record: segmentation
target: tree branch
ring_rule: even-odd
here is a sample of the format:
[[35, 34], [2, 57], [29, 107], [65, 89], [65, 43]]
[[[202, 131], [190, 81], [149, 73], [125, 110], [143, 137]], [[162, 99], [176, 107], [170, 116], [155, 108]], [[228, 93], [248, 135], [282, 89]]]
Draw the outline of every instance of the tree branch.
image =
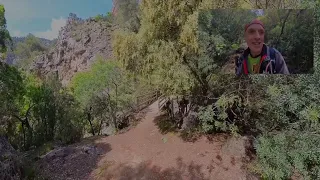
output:
[[23, 120], [18, 116], [14, 114], [12, 116], [16, 118], [22, 123], [24, 123], [24, 120]]
[[283, 34], [286, 22], [292, 10], [290, 8], [288, 12], [289, 13], [287, 13], [282, 25], [281, 32], [278, 38], [277, 43], [278, 44], [282, 35]]
[[32, 108], [36, 105], [34, 104], [32, 105], [30, 104], [25, 116], [28, 117], [30, 113], [31, 108]]

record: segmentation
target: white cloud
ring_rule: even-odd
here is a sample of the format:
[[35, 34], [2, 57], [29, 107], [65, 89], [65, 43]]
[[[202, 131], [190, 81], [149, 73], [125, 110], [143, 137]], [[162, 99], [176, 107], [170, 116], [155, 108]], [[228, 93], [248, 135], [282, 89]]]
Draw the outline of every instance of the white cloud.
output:
[[62, 26], [63, 28], [66, 24], [66, 19], [65, 19], [61, 17], [60, 19], [52, 19], [51, 25], [51, 29], [48, 30], [43, 32], [35, 32], [31, 33], [33, 34], [37, 37], [44, 38], [51, 40], [52, 40], [58, 37], [59, 32]]

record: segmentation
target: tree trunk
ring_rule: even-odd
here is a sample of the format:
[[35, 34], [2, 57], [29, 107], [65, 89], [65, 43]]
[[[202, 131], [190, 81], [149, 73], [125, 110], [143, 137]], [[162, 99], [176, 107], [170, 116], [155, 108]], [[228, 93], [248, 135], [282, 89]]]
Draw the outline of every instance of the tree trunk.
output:
[[88, 120], [91, 127], [93, 137], [94, 135], [95, 137], [95, 134], [93, 126], [91, 119], [91, 112], [90, 112], [92, 108], [91, 106], [89, 112], [87, 112], [87, 120]]
[[111, 114], [113, 121], [113, 122], [116, 132], [118, 131], [117, 119], [116, 118], [116, 112], [112, 107], [112, 106], [111, 104], [110, 111], [111, 109]]
[[101, 118], [98, 132], [98, 135], [101, 135], [101, 131], [103, 122], [103, 118]]
[[113, 114], [113, 122], [115, 127], [116, 133], [118, 130], [117, 121], [115, 116]]
[[91, 131], [93, 132], [91, 132], [94, 137], [95, 135], [95, 134], [93, 126], [90, 115], [90, 113], [88, 113], [88, 120], [90, 124], [91, 128]]
[[281, 37], [284, 31], [285, 25], [288, 18], [292, 10], [291, 9], [287, 11], [289, 12], [287, 13], [282, 25], [281, 32], [279, 36], [277, 42], [277, 46], [279, 44], [280, 40]]
[[22, 121], [22, 125], [23, 137], [23, 149], [26, 150], [27, 150], [26, 145], [26, 135], [24, 125]]
[[[29, 123], [28, 119], [29, 113], [30, 108], [31, 110], [31, 106], [27, 111], [26, 115], [24, 120], [18, 116], [16, 115], [14, 115], [12, 116], [16, 118], [21, 122], [23, 134], [23, 148], [24, 150], [28, 150], [31, 144], [32, 144], [32, 141], [33, 137], [32, 139], [33, 133], [32, 128]], [[27, 127], [28, 131], [28, 144], [26, 139], [27, 139], [25, 126]]]
[[33, 130], [31, 126], [30, 125], [29, 120], [28, 122], [28, 117], [25, 117], [25, 124], [27, 128], [28, 132], [28, 137], [27, 146], [28, 150], [31, 145], [33, 141]]

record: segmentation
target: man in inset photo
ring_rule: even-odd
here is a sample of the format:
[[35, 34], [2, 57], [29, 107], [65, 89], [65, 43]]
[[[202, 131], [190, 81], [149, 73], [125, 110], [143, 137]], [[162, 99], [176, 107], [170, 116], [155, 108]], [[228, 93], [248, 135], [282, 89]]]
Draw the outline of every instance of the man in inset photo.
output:
[[242, 54], [236, 62], [236, 75], [247, 74], [290, 74], [287, 67], [286, 63], [283, 57], [279, 51], [274, 48], [268, 46], [264, 43], [265, 33], [265, 29], [263, 24], [260, 20], [256, 19], [245, 25], [245, 31], [244, 36], [248, 47]]

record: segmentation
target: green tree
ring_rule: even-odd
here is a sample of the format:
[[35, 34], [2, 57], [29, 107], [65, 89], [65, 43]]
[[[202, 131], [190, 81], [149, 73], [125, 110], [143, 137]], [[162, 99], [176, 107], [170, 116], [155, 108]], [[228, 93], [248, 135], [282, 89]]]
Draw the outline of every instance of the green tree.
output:
[[0, 134], [3, 135], [7, 134], [9, 136], [14, 137], [15, 133], [15, 125], [14, 121], [10, 115], [10, 113], [15, 107], [23, 97], [24, 90], [23, 83], [23, 79], [20, 73], [16, 68], [8, 66], [8, 65], [0, 62], [0, 99], [1, 103], [0, 112]]
[[[72, 81], [72, 85], [71, 86], [74, 92], [74, 95], [81, 104], [87, 115], [87, 119], [90, 125], [92, 134], [95, 135], [96, 132], [100, 133], [100, 129], [98, 127], [98, 131], [95, 130], [94, 124], [98, 124], [100, 128], [102, 123], [105, 119], [114, 125], [112, 126], [117, 130], [118, 125], [117, 116], [119, 112], [127, 110], [132, 107], [132, 105], [134, 98], [132, 94], [134, 90], [133, 87], [134, 83], [130, 77], [123, 71], [115, 61], [105, 61], [99, 58], [92, 66], [90, 71], [80, 73], [76, 74]], [[96, 121], [101, 123], [95, 123]]]
[[[6, 86], [1, 92], [1, 99], [4, 99], [5, 106], [1, 107], [1, 112], [5, 112], [1, 116], [1, 120], [0, 131], [8, 136], [9, 141], [15, 146], [13, 147], [23, 150], [27, 150], [34, 146], [38, 147], [49, 141], [61, 140], [64, 143], [70, 143], [79, 140], [82, 136], [84, 123], [79, 106], [71, 95], [61, 88], [61, 85], [55, 80], [48, 80], [44, 83], [30, 74], [23, 73], [22, 76], [14, 67], [10, 67], [15, 74], [11, 74], [7, 71], [3, 71], [3, 76], [7, 81], [3, 81]], [[13, 82], [13, 84], [5, 83], [7, 82]], [[11, 89], [7, 90], [9, 86]]]
[[[15, 135], [15, 124], [13, 121], [10, 113], [15, 107], [23, 97], [24, 88], [23, 85], [23, 79], [19, 71], [13, 67], [7, 65], [0, 61], [0, 99], [1, 103], [0, 112], [0, 135], [13, 136]], [[6, 27], [5, 9], [3, 5], [0, 4], [0, 53], [6, 53], [7, 49], [6, 45], [8, 41], [13, 42]]]
[[9, 32], [6, 28], [6, 24], [5, 11], [4, 5], [0, 4], [0, 53], [4, 53], [8, 50], [7, 49], [6, 45], [8, 41], [11, 42], [12, 42], [12, 40], [10, 36]]
[[[114, 49], [116, 57], [126, 68], [146, 78], [156, 86], [161, 87], [159, 83], [165, 82], [169, 84], [163, 88], [162, 92], [173, 92], [173, 95], [183, 91], [179, 89], [189, 90], [194, 85], [202, 86], [203, 94], [206, 94], [208, 90], [208, 68], [203, 67], [208, 67], [201, 58], [202, 54], [199, 49], [197, 34], [198, 15], [199, 11], [211, 8], [224, 7], [238, 7], [237, 1], [223, 1], [219, 2], [203, 1], [168, 1], [166, 4], [155, 0], [153, 1], [141, 1], [140, 14], [140, 30], [136, 33], [124, 33], [120, 30], [117, 34], [114, 45]], [[177, 79], [181, 75], [188, 75], [181, 79]], [[168, 70], [176, 66], [176, 68], [169, 72]], [[165, 52], [171, 48], [170, 53]], [[208, 57], [206, 62], [210, 61]], [[172, 81], [166, 81], [170, 79]], [[178, 91], [176, 93], [174, 89]]]

